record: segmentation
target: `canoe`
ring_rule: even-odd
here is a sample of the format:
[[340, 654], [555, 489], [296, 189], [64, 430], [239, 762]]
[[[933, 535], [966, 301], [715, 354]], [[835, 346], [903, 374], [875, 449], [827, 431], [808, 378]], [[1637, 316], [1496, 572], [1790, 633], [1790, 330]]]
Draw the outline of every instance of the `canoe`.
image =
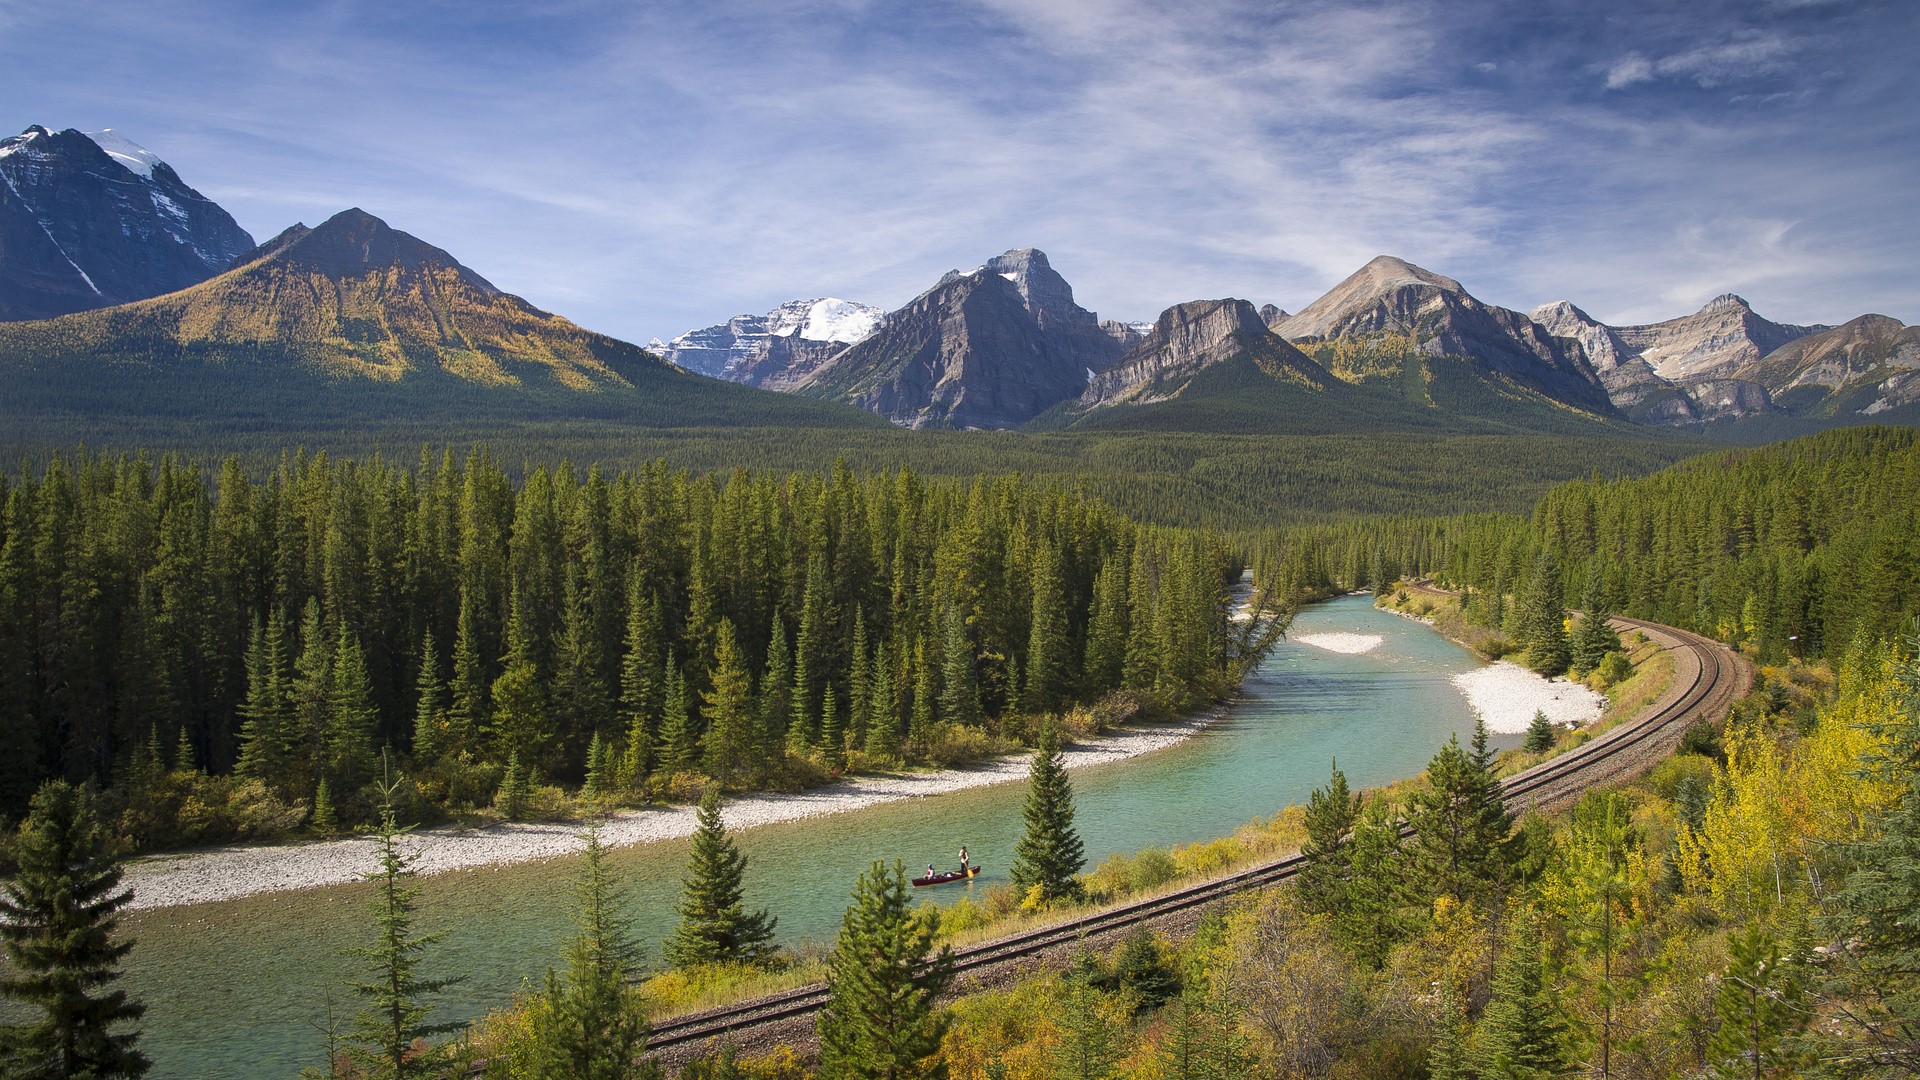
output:
[[964, 871], [958, 870], [944, 871], [931, 876], [924, 876], [910, 880], [910, 884], [915, 887], [931, 886], [969, 879], [977, 875], [981, 869], [980, 865], [972, 864]]

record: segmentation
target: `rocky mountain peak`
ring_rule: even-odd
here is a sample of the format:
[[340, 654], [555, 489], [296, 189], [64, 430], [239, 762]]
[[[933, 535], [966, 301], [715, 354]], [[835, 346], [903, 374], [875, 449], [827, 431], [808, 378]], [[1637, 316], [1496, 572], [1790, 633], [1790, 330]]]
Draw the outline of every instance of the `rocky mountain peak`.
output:
[[1715, 297], [1706, 303], [1700, 310], [1699, 314], [1707, 314], [1734, 311], [1745, 312], [1752, 312], [1752, 306], [1738, 294], [1726, 293]]
[[69, 128], [56, 132], [35, 124], [17, 136], [0, 140], [0, 320], [39, 318], [124, 303], [182, 289], [221, 272], [253, 247], [253, 240], [223, 209], [184, 183], [172, 167], [150, 151], [110, 129], [91, 135]]
[[1260, 313], [1246, 300], [1230, 299], [1189, 301], [1166, 309], [1140, 341], [1112, 367], [1093, 376], [1080, 398], [1080, 410], [1127, 404], [1148, 404], [1178, 396], [1194, 376], [1207, 368], [1244, 356], [1268, 374], [1312, 385], [1325, 385], [1332, 381], [1320, 367], [1270, 330]]
[[1277, 330], [1279, 326], [1291, 317], [1290, 313], [1269, 302], [1258, 309], [1258, 313], [1265, 324], [1271, 329]]

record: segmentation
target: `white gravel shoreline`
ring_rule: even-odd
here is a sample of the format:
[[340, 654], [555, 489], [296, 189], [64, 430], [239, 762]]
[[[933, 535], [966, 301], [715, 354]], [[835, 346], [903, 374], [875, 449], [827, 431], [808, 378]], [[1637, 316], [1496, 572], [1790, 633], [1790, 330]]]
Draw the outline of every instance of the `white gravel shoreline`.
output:
[[1536, 712], [1543, 712], [1551, 722], [1563, 726], [1582, 726], [1600, 718], [1604, 711], [1607, 699], [1583, 684], [1563, 679], [1548, 679], [1514, 663], [1503, 660], [1481, 669], [1452, 675], [1449, 680], [1463, 693], [1471, 709], [1484, 720], [1489, 733], [1514, 734], [1526, 732]]
[[[263, 893], [341, 884], [357, 880], [375, 867], [371, 840], [356, 838], [286, 846], [227, 847], [184, 854], [145, 857], [127, 863], [124, 884], [134, 889], [131, 909], [151, 909], [234, 899]], [[857, 777], [801, 793], [755, 793], [728, 801], [722, 814], [728, 827], [736, 830], [845, 812], [884, 803], [1024, 779], [1030, 759], [1025, 755], [1010, 755], [968, 768]], [[578, 824], [499, 824], [478, 828], [434, 828], [410, 834], [405, 842], [416, 854], [415, 868], [423, 874], [560, 857], [580, 850]], [[1121, 760], [1173, 746], [1220, 719], [1225, 709], [1219, 708], [1169, 723], [1120, 730], [1062, 749], [1069, 770]], [[695, 812], [689, 805], [619, 812], [601, 827], [602, 842], [615, 847], [686, 837], [695, 830]]]

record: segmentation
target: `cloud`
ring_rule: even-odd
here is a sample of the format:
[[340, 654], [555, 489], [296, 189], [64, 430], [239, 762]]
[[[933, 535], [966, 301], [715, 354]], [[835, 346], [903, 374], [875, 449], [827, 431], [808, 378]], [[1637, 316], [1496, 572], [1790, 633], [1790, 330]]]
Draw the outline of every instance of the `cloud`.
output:
[[1779, 35], [1750, 32], [1724, 42], [1692, 48], [1654, 60], [1636, 52], [1630, 52], [1606, 67], [1604, 83], [1608, 90], [1617, 90], [1662, 78], [1681, 78], [1692, 82], [1705, 89], [1713, 89], [1732, 82], [1774, 75], [1788, 69], [1795, 47]]

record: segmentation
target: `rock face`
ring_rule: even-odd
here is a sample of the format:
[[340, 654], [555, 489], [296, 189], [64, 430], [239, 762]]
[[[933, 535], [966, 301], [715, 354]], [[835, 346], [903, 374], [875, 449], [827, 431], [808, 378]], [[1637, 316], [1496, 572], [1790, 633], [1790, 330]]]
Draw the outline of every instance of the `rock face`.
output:
[[169, 164], [109, 129], [92, 135], [69, 129], [54, 133], [36, 126], [0, 142], [0, 320], [38, 319], [144, 299], [182, 289], [213, 277], [254, 246], [253, 239], [220, 207], [184, 183]]
[[1279, 326], [1277, 331], [1291, 343], [1330, 341], [1347, 338], [1376, 339], [1385, 336], [1403, 339], [1414, 350], [1428, 357], [1453, 356], [1467, 358], [1490, 373], [1565, 404], [1603, 416], [1614, 412], [1606, 391], [1578, 345], [1560, 340], [1526, 315], [1477, 301], [1456, 281], [1389, 256], [1380, 256]]
[[1262, 305], [1257, 311], [1266, 326], [1271, 329], [1277, 329], [1284, 322], [1291, 317], [1290, 313], [1270, 303]]
[[1145, 337], [1113, 366], [1093, 377], [1079, 399], [1079, 408], [1084, 410], [1128, 404], [1142, 405], [1168, 400], [1179, 395], [1199, 372], [1238, 357], [1248, 357], [1270, 375], [1322, 388], [1334, 382], [1324, 369], [1269, 330], [1259, 313], [1244, 299], [1190, 301], [1165, 310]]
[[[1868, 314], [1831, 329], [1799, 338], [1735, 372], [1741, 378], [1765, 386], [1774, 401], [1800, 412], [1851, 406], [1858, 415], [1877, 416], [1894, 409], [1920, 403], [1920, 326], [1907, 326], [1888, 316]], [[1843, 400], [1852, 397], [1866, 397], [1864, 404]]]
[[770, 389], [790, 389], [838, 352], [870, 335], [886, 314], [881, 309], [836, 298], [790, 301], [763, 315], [740, 314], [719, 325], [688, 331], [667, 342], [652, 342], [650, 348], [672, 362], [702, 374]]
[[1580, 341], [1615, 406], [1628, 415], [1646, 422], [1676, 424], [1735, 418], [1773, 409], [1774, 385], [1745, 372], [1761, 358], [1791, 342], [1827, 328], [1778, 324], [1757, 315], [1741, 297], [1726, 293], [1691, 315], [1646, 326], [1611, 327], [1600, 323], [1570, 303], [1562, 301], [1538, 307], [1531, 316], [1557, 336]]
[[1124, 341], [1074, 302], [1071, 287], [1051, 267], [1042, 251], [1020, 248], [997, 257], [971, 272], [950, 271], [931, 289], [888, 317], [872, 335], [840, 352], [793, 387], [799, 393], [853, 403], [905, 427], [1015, 428], [1060, 402], [1078, 396], [1092, 375], [1109, 367], [1126, 348]]

